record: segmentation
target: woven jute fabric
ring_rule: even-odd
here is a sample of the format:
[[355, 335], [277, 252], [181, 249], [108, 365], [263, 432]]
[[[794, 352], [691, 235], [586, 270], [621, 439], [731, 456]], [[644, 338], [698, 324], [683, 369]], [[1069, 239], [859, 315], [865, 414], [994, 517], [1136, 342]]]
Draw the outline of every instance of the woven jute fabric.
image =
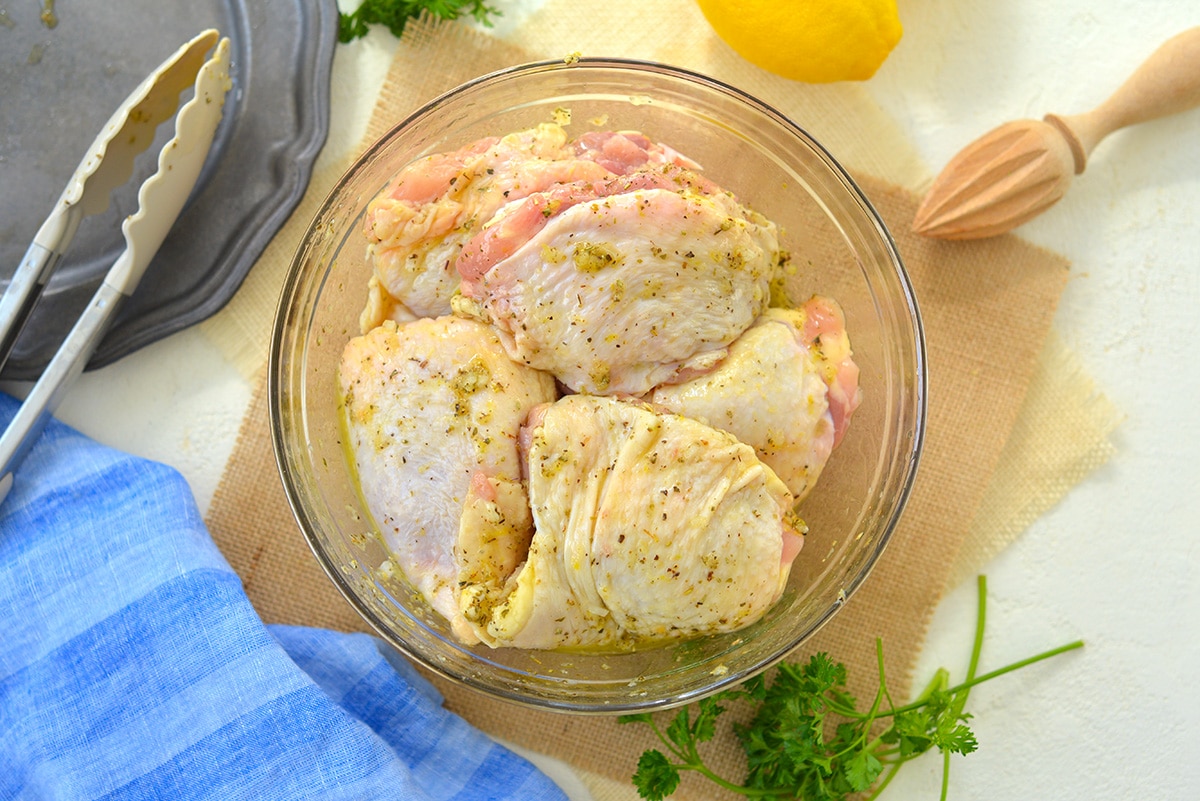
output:
[[[903, 697], [933, 611], [944, 592], [975, 572], [1075, 484], [1112, 454], [1108, 436], [1118, 418], [1052, 331], [1053, 313], [1070, 271], [1064, 258], [1010, 235], [966, 244], [926, 240], [909, 233], [919, 188], [928, 175], [897, 128], [858, 85], [812, 87], [776, 78], [749, 66], [714, 38], [691, 2], [639, 3], [617, 0], [601, 4], [556, 0], [502, 40], [467, 25], [420, 20], [409, 25], [378, 98], [363, 143], [373, 140], [439, 92], [497, 68], [574, 53], [655, 59], [706, 73], [756, 95], [801, 123], [844, 162], [892, 231], [921, 306], [925, 326], [929, 375], [927, 434], [921, 465], [902, 521], [868, 581], [835, 618], [791, 658], [824, 649], [846, 664], [861, 688], [876, 680], [875, 637], [886, 643], [890, 688]], [[207, 334], [256, 377], [257, 389], [206, 520], [218, 544], [242, 578], [249, 597], [266, 621], [365, 631], [367, 627], [319, 569], [290, 512], [272, 455], [264, 371], [270, 318], [284, 272], [309, 220], [358, 147], [351, 147], [339, 158], [327, 158], [297, 211], [271, 244], [229, 307], [205, 326]], [[483, 696], [435, 677], [451, 708], [494, 736], [571, 763], [598, 799], [636, 798], [628, 779], [642, 750], [656, 744], [644, 727], [620, 726], [608, 717], [582, 717], [529, 710]], [[733, 777], [741, 771], [740, 750], [725, 728], [707, 751], [713, 765]], [[680, 799], [713, 797], [714, 789], [688, 776], [676, 795]]]

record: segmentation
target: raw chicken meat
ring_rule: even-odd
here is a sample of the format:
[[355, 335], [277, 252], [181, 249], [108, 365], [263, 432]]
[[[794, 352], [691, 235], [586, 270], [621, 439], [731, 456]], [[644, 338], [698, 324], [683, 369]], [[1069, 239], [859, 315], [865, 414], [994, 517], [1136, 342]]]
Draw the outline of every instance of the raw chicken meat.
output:
[[364, 500], [374, 516], [394, 562], [435, 609], [449, 621], [456, 636], [467, 643], [478, 640], [460, 610], [458, 587], [461, 579], [496, 581], [523, 561], [533, 529], [517, 445], [519, 429], [531, 408], [557, 397], [551, 377], [510, 361], [491, 328], [470, 319], [444, 317], [399, 324], [388, 322], [346, 344], [339, 375], [350, 443]]
[[727, 358], [711, 372], [679, 384], [659, 386], [646, 397], [656, 405], [725, 430], [755, 449], [758, 456], [781, 478], [798, 501], [812, 489], [860, 400], [856, 365], [852, 362], [842, 311], [832, 299], [814, 296], [799, 309], [770, 309], [730, 346]]
[[509, 204], [473, 238], [464, 246], [458, 258], [457, 269], [464, 281], [464, 292], [473, 297], [483, 291], [482, 280], [487, 272], [499, 262], [512, 256], [517, 249], [546, 226], [550, 219], [576, 205], [637, 190], [662, 189], [673, 191], [693, 190], [701, 194], [719, 194], [719, 188], [695, 172], [672, 164], [656, 168], [635, 170], [625, 175], [601, 181], [567, 183], [532, 195], [520, 202]]
[[[627, 647], [741, 629], [759, 620], [782, 595], [805, 528], [792, 509], [812, 488], [861, 398], [842, 311], [831, 299], [815, 296], [797, 311], [767, 308], [786, 261], [776, 226], [702, 175], [698, 164], [635, 132], [591, 132], [569, 141], [562, 127], [550, 124], [418, 160], [400, 172], [390, 190], [370, 203], [364, 224], [374, 269], [358, 336], [347, 345], [339, 371], [350, 446], [362, 492], [395, 565], [464, 644], [537, 649]], [[575, 393], [558, 399], [560, 385]]]
[[725, 348], [766, 309], [771, 286], [786, 256], [780, 250], [775, 225], [691, 171], [672, 165], [646, 168], [612, 180], [576, 183], [533, 195], [501, 209], [485, 229], [465, 246], [458, 262], [463, 300], [455, 308], [491, 321], [512, 358], [552, 374], [573, 391], [595, 394], [641, 395], [658, 384], [709, 369], [726, 355]]
[[607, 178], [650, 164], [665, 164], [674, 160], [691, 165], [684, 157], [635, 133], [599, 132], [587, 134], [570, 143], [562, 126], [550, 123], [499, 138], [485, 138], [453, 152], [433, 154], [415, 161], [400, 172], [388, 192], [373, 200], [366, 211], [364, 226], [374, 267], [369, 300], [359, 323], [364, 333], [386, 319], [403, 320], [447, 314], [460, 280], [453, 267], [460, 248], [505, 204], [562, 183]]
[[592, 131], [583, 134], [570, 145], [577, 156], [594, 161], [615, 174], [622, 175], [646, 166], [672, 164], [692, 170], [700, 170], [700, 165], [664, 144], [653, 142], [642, 134], [631, 131]]
[[529, 494], [536, 531], [525, 563], [508, 582], [505, 600], [492, 608], [490, 619], [482, 621], [477, 634], [489, 645], [544, 649], [574, 646], [616, 646], [737, 630], [759, 619], [783, 592], [792, 560], [803, 542], [789, 524], [790, 493], [773, 472], [756, 458], [752, 450], [730, 435], [690, 419], [613, 398], [573, 395], [534, 411], [521, 438], [527, 449]]
[[859, 386], [859, 368], [852, 358], [851, 344], [845, 325], [845, 318], [840, 306], [830, 298], [815, 296], [804, 308], [805, 316], [802, 338], [805, 342], [812, 343], [829, 390], [829, 408], [834, 427], [833, 447], [840, 444], [854, 411], [861, 402], [861, 390]]

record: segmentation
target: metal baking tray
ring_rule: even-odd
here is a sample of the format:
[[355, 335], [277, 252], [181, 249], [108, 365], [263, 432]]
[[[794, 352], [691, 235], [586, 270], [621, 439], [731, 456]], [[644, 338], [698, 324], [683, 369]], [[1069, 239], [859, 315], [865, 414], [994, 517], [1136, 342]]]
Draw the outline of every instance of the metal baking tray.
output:
[[[88, 365], [95, 369], [210, 316], [225, 304], [303, 195], [329, 128], [329, 79], [337, 32], [336, 0], [203, 0], [165, 4], [158, 0], [113, 0], [103, 3], [56, 4], [57, 23], [51, 28], [38, 16], [46, 2], [6, 3], [0, 18], [0, 287], [6, 285], [40, 226], [96, 134], [122, 99], [169, 54], [204, 28], [214, 27], [231, 40], [233, 83], [211, 153], [188, 204]], [[136, 163], [132, 179], [114, 194], [107, 212], [85, 219], [22, 334], [2, 375], [6, 379], [33, 379], [40, 373], [124, 246], [120, 222], [137, 209], [136, 187], [155, 170], [154, 156], [174, 127], [165, 123], [158, 132], [160, 140]]]

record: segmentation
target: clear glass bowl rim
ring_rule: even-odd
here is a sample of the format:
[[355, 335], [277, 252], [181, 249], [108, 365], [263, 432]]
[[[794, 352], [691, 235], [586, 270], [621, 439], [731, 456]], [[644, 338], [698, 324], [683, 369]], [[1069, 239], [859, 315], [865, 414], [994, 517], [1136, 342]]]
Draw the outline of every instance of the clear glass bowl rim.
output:
[[606, 57], [537, 60], [483, 74], [436, 96], [401, 120], [368, 146], [331, 188], [306, 230], [304, 241], [308, 241], [317, 222], [325, 218], [344, 188], [384, 149], [399, 132], [432, 113], [449, 100], [495, 82], [530, 73], [571, 69], [606, 69], [656, 73], [688, 81], [729, 96], [773, 120], [812, 148], [870, 219], [894, 267], [915, 339], [912, 346], [915, 378], [912, 443], [907, 454], [907, 468], [894, 505], [882, 531], [861, 569], [846, 582], [844, 596], [806, 629], [770, 657], [740, 667], [696, 690], [662, 698], [603, 703], [529, 696], [494, 686], [471, 675], [459, 675], [432, 661], [397, 637], [359, 597], [312, 533], [313, 523], [302, 501], [305, 494], [289, 467], [292, 459], [282, 418], [277, 414], [284, 387], [290, 379], [284, 368], [291, 361], [285, 351], [288, 324], [302, 285], [305, 249], [297, 249], [284, 279], [270, 343], [267, 387], [271, 437], [277, 466], [290, 507], [313, 555], [340, 593], [379, 636], [405, 656], [444, 677], [491, 696], [533, 708], [577, 714], [611, 715], [681, 706], [741, 682], [775, 665], [822, 628], [867, 579], [889, 542], [910, 497], [924, 445], [928, 397], [927, 357], [924, 328], [914, 290], [892, 235], [879, 214], [860, 187], [827, 148], [786, 115], [752, 95], [725, 82], [688, 69], [649, 60]]

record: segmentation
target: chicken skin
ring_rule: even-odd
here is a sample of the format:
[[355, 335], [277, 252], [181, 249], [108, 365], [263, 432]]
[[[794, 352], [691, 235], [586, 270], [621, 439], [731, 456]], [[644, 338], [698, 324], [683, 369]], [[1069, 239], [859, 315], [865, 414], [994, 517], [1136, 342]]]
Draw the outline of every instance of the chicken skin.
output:
[[390, 321], [349, 342], [344, 350], [339, 376], [348, 434], [362, 493], [396, 565], [436, 611], [448, 620], [456, 637], [467, 643], [478, 641], [473, 628], [460, 612], [459, 583], [464, 578], [497, 582], [523, 562], [533, 530], [517, 444], [521, 425], [531, 409], [557, 397], [553, 379], [509, 360], [494, 332], [478, 321], [444, 316], [399, 324]]
[[760, 459], [775, 471], [798, 501], [804, 498], [813, 487], [860, 400], [856, 367], [852, 361], [842, 312], [834, 301], [816, 295], [798, 309], [769, 309], [730, 346], [727, 358], [713, 371], [678, 384], [659, 386], [646, 397], [653, 404], [722, 429], [754, 448]]
[[492, 322], [512, 359], [549, 372], [572, 390], [591, 394], [638, 395], [690, 372], [708, 370], [725, 356], [727, 346], [752, 324], [768, 304], [770, 288], [783, 260], [775, 226], [693, 172], [669, 165], [605, 181], [577, 183], [534, 195], [502, 209], [488, 227], [464, 247], [458, 263], [463, 300], [457, 308]]
[[505, 204], [562, 183], [607, 178], [650, 164], [689, 163], [682, 156], [635, 133], [592, 132], [570, 143], [562, 126], [549, 123], [502, 137], [484, 138], [456, 151], [425, 156], [402, 169], [387, 192], [370, 203], [363, 223], [374, 268], [368, 302], [359, 323], [364, 333], [388, 318], [399, 321], [447, 314], [460, 279], [453, 265], [462, 246]]
[[522, 434], [527, 459], [529, 495], [536, 530], [525, 563], [509, 580], [504, 599], [479, 620], [478, 636], [488, 645], [542, 649], [626, 644], [732, 631], [753, 623], [780, 597], [801, 540], [788, 521], [791, 495], [773, 472], [732, 436], [693, 420], [613, 398], [573, 395], [535, 410]]
[[570, 139], [561, 125], [547, 124], [414, 160], [368, 208], [363, 221], [373, 270], [358, 335], [344, 349], [339, 375], [349, 448], [360, 487], [391, 560], [462, 644], [492, 648], [617, 650], [739, 630], [758, 621], [783, 595], [806, 528], [793, 509], [811, 492], [862, 398], [844, 315], [835, 300], [816, 295], [797, 309], [768, 308], [788, 261], [777, 226], [707, 178], [691, 159], [634, 131], [594, 131]]

